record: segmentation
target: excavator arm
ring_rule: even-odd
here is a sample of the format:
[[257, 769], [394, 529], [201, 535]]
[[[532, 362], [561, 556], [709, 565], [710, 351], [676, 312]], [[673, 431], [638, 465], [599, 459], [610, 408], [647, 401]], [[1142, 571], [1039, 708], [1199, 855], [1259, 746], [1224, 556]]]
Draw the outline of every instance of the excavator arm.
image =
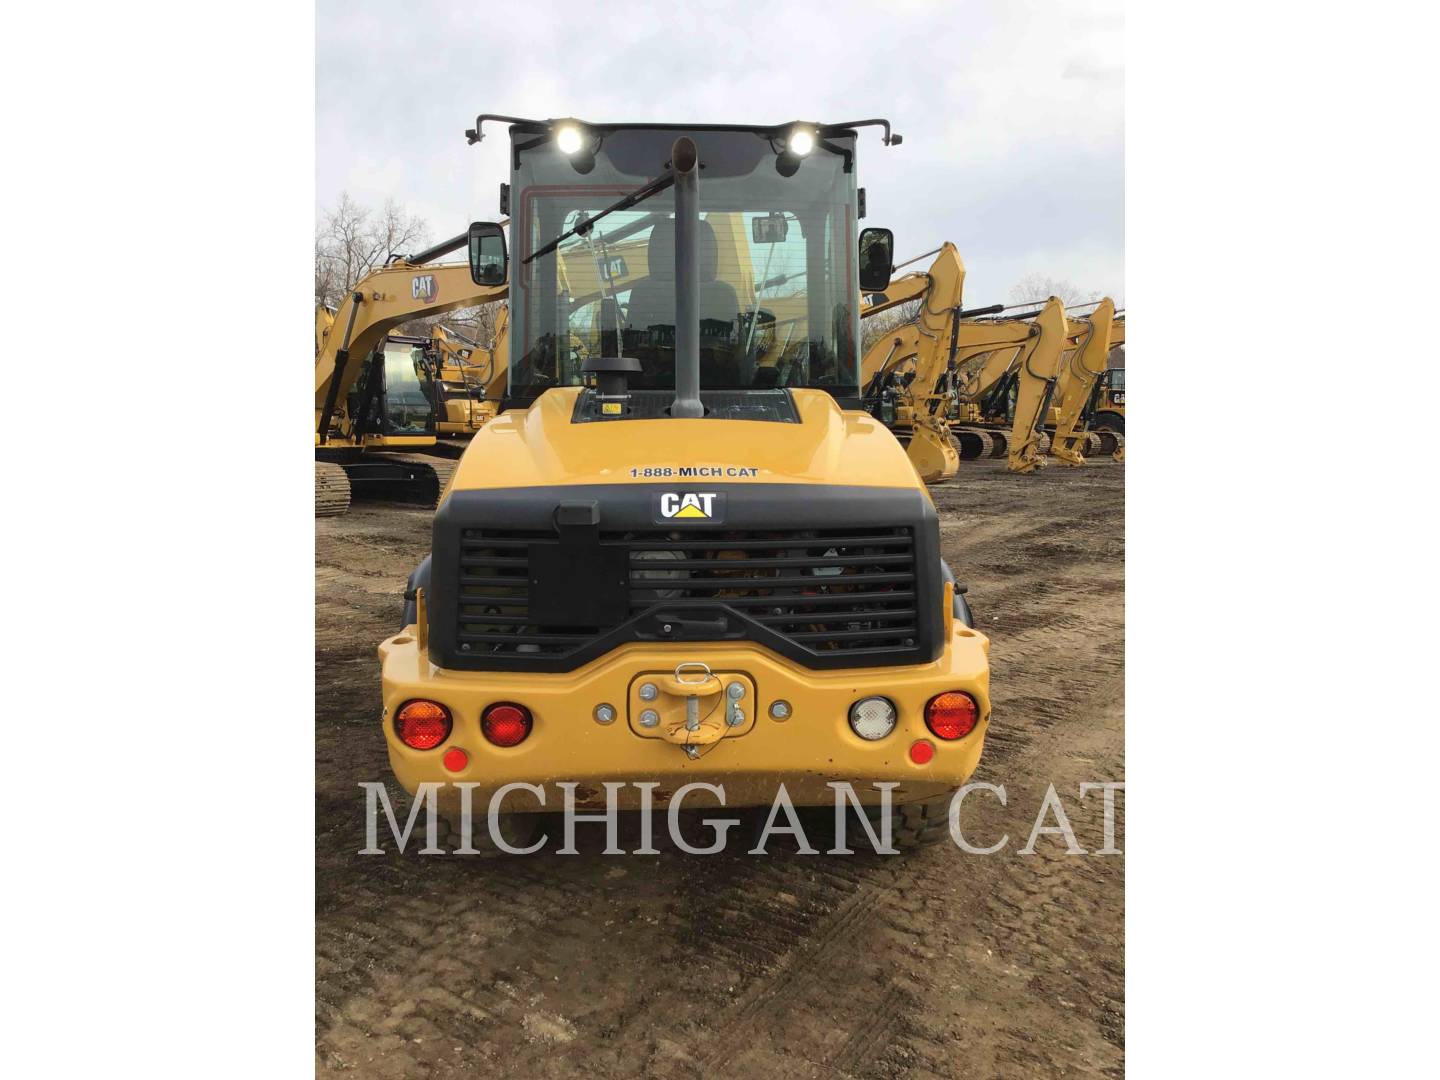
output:
[[1105, 297], [1086, 319], [1073, 320], [1074, 346], [1066, 349], [1062, 357], [1056, 388], [1057, 414], [1051, 454], [1061, 463], [1071, 466], [1083, 465], [1086, 436], [1081, 420], [1082, 414], [1097, 382], [1104, 373], [1111, 344], [1111, 329], [1115, 310], [1113, 300]]
[[[926, 483], [941, 482], [955, 476], [960, 462], [958, 448], [949, 431], [947, 417], [951, 398], [948, 362], [950, 329], [958, 314], [965, 272], [957, 247], [946, 241], [927, 272], [910, 274], [891, 282], [881, 300], [862, 310], [863, 319], [918, 298], [922, 303], [915, 319], [878, 338], [862, 359], [861, 378], [865, 396], [875, 402], [889, 390], [899, 399], [897, 426], [908, 431], [907, 453], [920, 476]], [[905, 385], [892, 378], [906, 364], [913, 365], [914, 375]]]
[[1060, 358], [1069, 331], [1062, 301], [1052, 296], [1033, 321], [1039, 331], [1020, 352], [1012, 371], [1015, 389], [1015, 406], [1007, 454], [1009, 470], [1025, 473], [1033, 471], [1045, 461], [1040, 455], [1040, 437], [1043, 423], [1057, 380]]

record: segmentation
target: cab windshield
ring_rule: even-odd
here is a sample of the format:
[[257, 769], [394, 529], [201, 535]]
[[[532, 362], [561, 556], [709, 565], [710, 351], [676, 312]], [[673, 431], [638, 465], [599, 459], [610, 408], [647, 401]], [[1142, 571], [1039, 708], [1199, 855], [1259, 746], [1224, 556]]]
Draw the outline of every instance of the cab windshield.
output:
[[388, 434], [423, 434], [433, 430], [431, 392], [432, 378], [424, 348], [404, 343], [387, 342], [384, 351], [384, 398], [385, 418], [384, 431]]
[[[702, 389], [820, 387], [845, 397], [858, 393], [858, 281], [855, 260], [855, 173], [845, 170], [846, 156], [818, 147], [787, 177], [777, 168], [778, 142], [753, 131], [688, 131], [700, 149], [699, 319]], [[626, 210], [610, 213], [584, 233], [564, 240], [555, 252], [523, 259], [663, 172], [678, 130], [624, 129], [598, 132], [592, 159], [566, 157], [550, 139], [526, 149], [526, 136], [518, 134], [519, 166], [512, 177], [518, 198], [513, 231], [511, 397], [532, 398], [554, 385], [581, 385], [583, 363], [591, 357], [627, 356], [640, 360], [643, 373], [628, 380], [633, 389], [675, 387], [674, 190], [665, 190]], [[829, 139], [838, 148], [853, 152], [853, 137]]]

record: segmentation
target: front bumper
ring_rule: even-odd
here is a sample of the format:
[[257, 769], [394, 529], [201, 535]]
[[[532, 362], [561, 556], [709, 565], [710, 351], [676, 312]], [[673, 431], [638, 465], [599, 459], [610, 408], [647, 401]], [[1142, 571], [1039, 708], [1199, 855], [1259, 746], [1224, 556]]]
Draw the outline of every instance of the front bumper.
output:
[[[678, 786], [696, 781], [722, 785], [727, 806], [767, 806], [781, 781], [796, 805], [829, 805], [836, 799], [827, 782], [848, 780], [863, 803], [879, 803], [880, 794], [871, 783], [896, 782], [891, 798], [896, 804], [926, 798], [962, 785], [977, 767], [990, 717], [988, 638], [957, 623], [938, 660], [923, 665], [819, 671], [805, 668], [754, 644], [627, 644], [571, 673], [460, 672], [437, 668], [421, 653], [413, 625], [381, 644], [384, 731], [394, 776], [412, 795], [421, 783], [439, 783], [442, 809], [457, 799], [454, 783], [479, 782], [482, 796], [511, 781], [545, 785], [574, 781], [577, 806], [605, 806], [604, 782], [620, 782], [619, 806], [633, 809], [641, 798], [636, 783], [654, 782], [653, 805], [664, 806]], [[750, 721], [692, 758], [680, 745], [642, 734], [634, 718], [636, 680], [673, 670], [683, 662], [702, 662], [715, 671], [743, 673], [755, 690], [745, 703]], [[394, 715], [403, 704], [414, 697], [438, 701], [452, 710], [452, 735], [438, 747], [420, 752], [402, 744], [394, 732]], [[947, 690], [968, 691], [980, 705], [980, 722], [966, 738], [948, 742], [935, 738], [924, 725], [923, 709], [932, 696]], [[497, 701], [523, 704], [534, 716], [531, 735], [516, 748], [496, 748], [480, 732], [481, 711]], [[854, 735], [847, 718], [856, 699], [881, 694], [894, 702], [900, 716], [894, 732], [872, 743]], [[909, 747], [922, 738], [935, 746], [934, 758], [922, 766], [910, 761]], [[441, 762], [447, 750], [457, 747], [469, 754], [468, 765], [451, 773]], [[593, 717], [596, 705], [614, 705], [620, 716], [603, 726]], [[768, 712], [777, 699], [790, 703], [791, 716], [778, 722]], [[558, 808], [555, 794], [547, 792], [546, 808]]]

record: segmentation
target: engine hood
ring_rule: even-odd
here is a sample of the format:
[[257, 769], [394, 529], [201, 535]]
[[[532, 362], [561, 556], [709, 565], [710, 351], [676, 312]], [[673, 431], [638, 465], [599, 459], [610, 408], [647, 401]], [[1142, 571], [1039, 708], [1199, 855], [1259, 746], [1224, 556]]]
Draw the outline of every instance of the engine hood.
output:
[[451, 483], [450, 491], [594, 484], [695, 482], [824, 484], [925, 489], [902, 447], [885, 427], [865, 413], [844, 411], [823, 391], [798, 389], [790, 391], [800, 423], [720, 419], [643, 419], [578, 423], [573, 420], [580, 387], [547, 390], [529, 409], [507, 411], [485, 425], [470, 442]]

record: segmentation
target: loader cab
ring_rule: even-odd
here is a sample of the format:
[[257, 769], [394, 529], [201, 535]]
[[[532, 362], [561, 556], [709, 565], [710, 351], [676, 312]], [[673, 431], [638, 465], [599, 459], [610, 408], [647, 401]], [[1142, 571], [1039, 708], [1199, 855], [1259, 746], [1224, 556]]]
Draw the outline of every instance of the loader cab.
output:
[[389, 437], [434, 435], [436, 430], [436, 402], [440, 391], [439, 358], [431, 339], [390, 334], [375, 350], [349, 395], [347, 404], [355, 435]]
[[1103, 391], [1105, 395], [1105, 402], [1108, 407], [1124, 406], [1125, 392], [1125, 368], [1112, 368], [1107, 370], [1102, 378]]
[[511, 296], [510, 370], [505, 407], [527, 407], [552, 387], [589, 385], [598, 360], [626, 358], [628, 389], [661, 396], [676, 389], [676, 229], [674, 188], [652, 192], [616, 209], [616, 205], [668, 172], [671, 147], [682, 134], [695, 140], [700, 160], [697, 309], [699, 328], [702, 399], [735, 401], [753, 394], [772, 396], [797, 387], [823, 389], [847, 408], [859, 408], [859, 303], [862, 263], [887, 277], [891, 260], [889, 232], [859, 229], [853, 129], [815, 128], [802, 155], [793, 150], [795, 125], [783, 128], [704, 126], [587, 125], [572, 121], [522, 121], [510, 126], [509, 245]]

